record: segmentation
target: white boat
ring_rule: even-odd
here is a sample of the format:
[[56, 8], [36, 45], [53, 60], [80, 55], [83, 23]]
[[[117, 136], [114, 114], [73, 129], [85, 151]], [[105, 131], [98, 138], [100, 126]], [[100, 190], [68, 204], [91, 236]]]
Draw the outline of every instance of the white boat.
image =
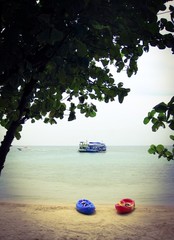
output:
[[88, 152], [92, 153], [99, 152], [105, 152], [106, 150], [106, 145], [104, 143], [100, 142], [85, 142], [81, 141], [79, 145], [79, 150], [77, 151], [82, 152]]

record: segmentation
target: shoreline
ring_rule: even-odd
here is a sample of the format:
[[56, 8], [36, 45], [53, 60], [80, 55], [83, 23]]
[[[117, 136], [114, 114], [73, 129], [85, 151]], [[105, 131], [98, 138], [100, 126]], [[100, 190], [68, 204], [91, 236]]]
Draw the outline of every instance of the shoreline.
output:
[[[0, 198], [0, 206], [3, 205], [9, 205], [29, 207], [30, 206], [45, 206], [49, 208], [50, 207], [59, 207], [70, 208], [74, 207], [74, 210], [77, 201], [75, 202], [69, 203], [71, 202], [55, 202], [43, 201], [41, 204], [41, 201], [24, 201], [6, 200], [1, 200]], [[174, 202], [172, 203], [163, 204], [159, 203], [152, 204], [148, 203], [142, 203], [140, 204], [135, 201], [136, 208], [161, 208], [161, 207], [165, 208], [169, 208], [174, 209]], [[91, 202], [93, 202], [95, 206], [100, 207], [114, 208], [115, 204], [119, 201], [115, 201], [114, 203], [107, 203], [109, 202], [101, 203], [97, 203], [93, 201]]]
[[168, 240], [172, 240], [174, 232], [174, 206], [146, 205], [137, 205], [135, 209], [131, 214], [123, 215], [117, 214], [113, 205], [107, 204], [96, 204], [96, 212], [92, 215], [84, 215], [77, 212], [74, 204], [46, 204], [24, 203], [3, 202], [0, 202], [0, 239], [7, 240], [53, 240], [105, 240], [103, 239], [112, 240], [149, 240], [153, 239]]

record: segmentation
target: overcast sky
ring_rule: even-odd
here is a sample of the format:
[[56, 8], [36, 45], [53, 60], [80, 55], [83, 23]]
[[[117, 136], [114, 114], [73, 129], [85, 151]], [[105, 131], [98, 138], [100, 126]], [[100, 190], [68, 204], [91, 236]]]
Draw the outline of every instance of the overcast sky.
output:
[[[131, 91], [122, 104], [119, 104], [117, 100], [108, 104], [104, 103], [97, 103], [98, 112], [96, 118], [86, 118], [78, 113], [76, 121], [67, 122], [67, 119], [59, 120], [57, 125], [51, 125], [45, 124], [40, 121], [34, 124], [29, 122], [24, 125], [22, 133], [22, 137], [19, 141], [15, 140], [12, 144], [17, 145], [78, 145], [80, 141], [102, 141], [109, 145], [146, 145], [162, 143], [163, 144], [172, 144], [169, 138], [169, 134], [173, 134], [171, 130], [167, 129], [162, 129], [155, 133], [151, 131], [151, 124], [145, 125], [143, 123], [143, 119], [152, 108], [157, 104], [163, 101], [167, 103], [174, 94], [174, 86], [173, 75], [174, 65], [173, 56], [169, 50], [160, 50], [152, 48], [149, 53], [145, 53], [139, 60], [138, 65], [139, 70], [137, 74], [130, 78], [127, 77], [125, 72], [117, 74], [115, 69], [111, 68], [117, 82], [123, 81], [125, 87], [131, 88]], [[0, 140], [2, 140], [5, 132], [1, 127], [0, 130]]]

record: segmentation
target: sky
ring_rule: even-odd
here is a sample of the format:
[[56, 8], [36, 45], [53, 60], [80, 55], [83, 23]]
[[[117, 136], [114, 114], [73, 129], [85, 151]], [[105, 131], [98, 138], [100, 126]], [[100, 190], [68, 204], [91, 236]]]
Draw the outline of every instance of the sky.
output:
[[[144, 53], [138, 62], [138, 73], [130, 78], [127, 77], [125, 72], [120, 73], [116, 73], [116, 69], [112, 68], [111, 70], [115, 78], [116, 82], [123, 82], [125, 87], [132, 89], [121, 105], [118, 100], [108, 103], [96, 103], [98, 111], [96, 118], [86, 118], [79, 113], [76, 120], [68, 122], [66, 118], [62, 120], [58, 120], [58, 124], [54, 125], [45, 124], [40, 121], [33, 124], [29, 121], [23, 126], [22, 137], [20, 140], [14, 140], [13, 145], [27, 146], [30, 145], [51, 145], [55, 146], [78, 145], [80, 141], [102, 141], [107, 145], [117, 146], [126, 145], [145, 145], [158, 144], [171, 145], [171, 140], [169, 139], [169, 135], [174, 133], [169, 129], [160, 129], [156, 132], [152, 132], [151, 128], [151, 124], [145, 125], [143, 124], [143, 120], [156, 104], [163, 102], [168, 102], [174, 94], [174, 86], [173, 75], [174, 65], [173, 56], [170, 50], [160, 50], [152, 47], [148, 53]], [[0, 140], [1, 142], [5, 133], [4, 129], [0, 128]]]

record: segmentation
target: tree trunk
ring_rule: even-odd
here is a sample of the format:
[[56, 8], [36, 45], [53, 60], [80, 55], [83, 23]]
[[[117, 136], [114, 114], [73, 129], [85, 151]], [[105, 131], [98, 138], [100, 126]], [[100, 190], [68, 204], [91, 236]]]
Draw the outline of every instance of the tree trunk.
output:
[[12, 143], [14, 139], [16, 131], [18, 127], [19, 126], [24, 123], [26, 119], [28, 119], [24, 114], [26, 106], [29, 101], [31, 97], [31, 93], [32, 93], [34, 88], [37, 81], [38, 80], [32, 79], [31, 80], [31, 81], [25, 85], [22, 96], [17, 109], [20, 113], [18, 118], [16, 121], [12, 121], [1, 144], [0, 149], [0, 176], [3, 168], [4, 168], [4, 164], [8, 153], [10, 149]]
[[20, 122], [12, 122], [12, 124], [11, 125], [7, 131], [3, 141], [1, 142], [0, 151], [0, 176], [3, 168], [4, 168], [4, 164], [6, 159], [6, 157], [10, 149], [12, 142], [14, 138], [17, 127], [20, 125]]

